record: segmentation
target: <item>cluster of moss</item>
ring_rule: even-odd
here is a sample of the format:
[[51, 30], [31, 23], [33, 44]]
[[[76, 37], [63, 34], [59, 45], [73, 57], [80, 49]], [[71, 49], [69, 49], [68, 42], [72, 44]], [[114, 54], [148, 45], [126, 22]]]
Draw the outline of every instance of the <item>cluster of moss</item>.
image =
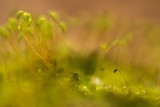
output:
[[[117, 23], [112, 20], [109, 15], [104, 13], [86, 21], [87, 18], [81, 19], [70, 17], [67, 23], [69, 23], [69, 28], [67, 28], [65, 23], [60, 20], [60, 18], [56, 12], [50, 12], [48, 17], [41, 16], [37, 17], [32, 16], [30, 13], [22, 11], [18, 11], [16, 18], [9, 18], [7, 23], [0, 27], [1, 42], [0, 53], [0, 90], [1, 94], [0, 99], [0, 106], [5, 107], [35, 107], [72, 106], [76, 107], [83, 106], [111, 107], [112, 106], [116, 107], [121, 106], [127, 107], [128, 106], [159, 106], [158, 101], [160, 99], [158, 95], [159, 88], [155, 83], [153, 88], [147, 88], [144, 82], [141, 81], [141, 75], [137, 76], [138, 70], [144, 70], [147, 72], [146, 68], [148, 67], [145, 63], [143, 69], [136, 66], [137, 57], [135, 62], [130, 62], [129, 58], [134, 54], [130, 48], [133, 45], [131, 40], [137, 33], [135, 30], [135, 25], [128, 28], [122, 34], [117, 27]], [[112, 66], [119, 64], [121, 71], [125, 73], [126, 80], [118, 73], [113, 74], [117, 66]], [[139, 77], [138, 83], [134, 81], [135, 76]], [[144, 76], [144, 80], [148, 81], [148, 78]], [[153, 66], [148, 70], [154, 70]], [[129, 69], [136, 72], [129, 72], [128, 74]], [[77, 39], [76, 43], [71, 43]], [[129, 82], [130, 87], [125, 81]], [[142, 34], [146, 32], [139, 32]], [[112, 34], [113, 36], [107, 36]], [[65, 39], [71, 37], [71, 39]], [[115, 36], [116, 35], [122, 35], [120, 36]]]

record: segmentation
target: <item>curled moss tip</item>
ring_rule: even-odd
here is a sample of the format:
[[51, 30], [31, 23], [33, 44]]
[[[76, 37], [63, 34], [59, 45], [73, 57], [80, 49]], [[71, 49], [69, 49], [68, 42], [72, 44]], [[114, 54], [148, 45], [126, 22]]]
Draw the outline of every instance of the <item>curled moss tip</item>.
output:
[[18, 10], [17, 16], [17, 20], [19, 20], [23, 13], [23, 11], [21, 9], [19, 12]]
[[52, 19], [52, 20], [57, 21], [58, 19], [58, 14], [55, 12], [51, 11], [49, 14]]
[[31, 14], [27, 12], [24, 12], [23, 17], [24, 21], [28, 22], [30, 20], [31, 16]]
[[60, 22], [59, 25], [62, 31], [65, 32], [67, 29], [67, 27], [65, 23], [64, 22]]
[[21, 33], [20, 33], [18, 37], [18, 41], [19, 43], [22, 39], [24, 35]]
[[8, 37], [8, 33], [5, 27], [0, 27], [0, 36], [4, 37], [2, 38], [7, 38]]
[[12, 30], [16, 29], [17, 25], [17, 21], [13, 18], [9, 18], [8, 25], [7, 25], [10, 30]]
[[37, 22], [37, 24], [36, 22], [37, 26], [39, 26], [43, 24], [46, 20], [45, 17], [40, 17]]

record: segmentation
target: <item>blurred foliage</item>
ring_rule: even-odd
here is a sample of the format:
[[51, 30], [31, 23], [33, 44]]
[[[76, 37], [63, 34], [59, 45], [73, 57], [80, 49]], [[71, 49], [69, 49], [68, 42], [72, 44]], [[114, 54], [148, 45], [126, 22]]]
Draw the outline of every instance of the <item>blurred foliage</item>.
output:
[[[12, 18], [10, 17], [7, 23], [0, 27], [1, 44], [0, 51], [0, 107], [64, 107], [120, 107], [160, 107], [160, 88], [159, 84], [160, 80], [160, 70], [159, 63], [160, 57], [159, 53], [160, 51], [159, 47], [160, 25], [147, 22], [125, 21], [113, 18], [109, 13], [102, 13], [98, 15], [93, 15], [85, 13], [82, 13], [76, 16], [67, 16], [63, 15], [60, 17], [57, 12], [51, 11], [48, 16], [33, 17], [30, 12], [18, 11], [17, 16]], [[64, 17], [65, 22], [60, 20]], [[117, 72], [114, 73], [115, 68]]]

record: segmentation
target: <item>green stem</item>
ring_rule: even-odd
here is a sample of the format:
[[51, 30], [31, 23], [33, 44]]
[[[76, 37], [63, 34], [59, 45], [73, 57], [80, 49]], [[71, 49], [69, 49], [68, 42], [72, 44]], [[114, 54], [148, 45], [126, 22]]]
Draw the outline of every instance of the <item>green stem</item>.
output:
[[125, 81], [128, 86], [129, 86], [129, 84], [125, 78], [121, 71], [118, 70]]
[[31, 45], [26, 36], [24, 38], [28, 45], [34, 52], [38, 57], [40, 57], [45, 63], [45, 58], [38, 53], [32, 45]]

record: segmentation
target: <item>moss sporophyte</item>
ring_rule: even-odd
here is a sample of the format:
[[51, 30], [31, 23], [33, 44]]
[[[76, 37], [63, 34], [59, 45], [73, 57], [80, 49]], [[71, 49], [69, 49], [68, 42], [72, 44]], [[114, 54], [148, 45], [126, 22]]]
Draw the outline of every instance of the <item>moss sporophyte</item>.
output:
[[[6, 107], [10, 106], [17, 107], [48, 107], [79, 106], [83, 105], [87, 106], [104, 107], [117, 107], [122, 104], [125, 107], [129, 107], [133, 106], [138, 107], [160, 107], [159, 101], [160, 99], [159, 95], [160, 89], [159, 84], [159, 60], [160, 56], [158, 46], [159, 48], [158, 36], [156, 37], [159, 31], [159, 27], [151, 29], [151, 25], [147, 29], [140, 25], [136, 24], [130, 27], [130, 22], [124, 23], [124, 21], [111, 19], [109, 14], [95, 15], [95, 16], [87, 14], [80, 14], [80, 18], [73, 16], [62, 14], [62, 18], [54, 11], [49, 12], [48, 16], [42, 16], [32, 15], [31, 13], [20, 10], [15, 17], [10, 17], [4, 25], [0, 27], [0, 46], [0, 93], [1, 91], [0, 100], [0, 107]], [[118, 64], [118, 69], [113, 69], [113, 65]], [[150, 32], [147, 30], [151, 30], [150, 35], [147, 36], [145, 31]], [[145, 54], [144, 61], [141, 57]], [[60, 20], [64, 18], [65, 22]], [[156, 36], [155, 40], [152, 35]], [[135, 38], [131, 38], [133, 34]], [[149, 51], [153, 48], [153, 52]], [[149, 57], [145, 53], [149, 53]], [[69, 28], [67, 29], [66, 22]], [[123, 75], [127, 73], [127, 76]], [[127, 72], [134, 71], [131, 73]]]

